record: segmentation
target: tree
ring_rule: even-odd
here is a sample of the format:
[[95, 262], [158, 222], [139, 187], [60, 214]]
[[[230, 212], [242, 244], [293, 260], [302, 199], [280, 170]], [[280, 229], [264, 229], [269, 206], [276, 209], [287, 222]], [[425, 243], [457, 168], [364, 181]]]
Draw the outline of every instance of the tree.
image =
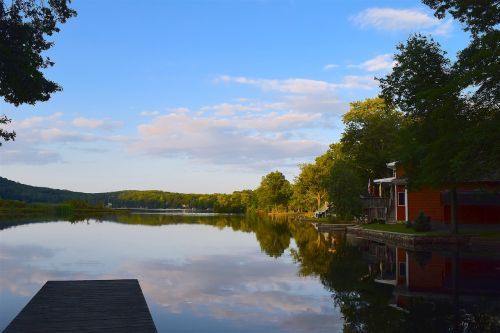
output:
[[402, 113], [387, 105], [383, 98], [370, 98], [363, 101], [358, 101], [350, 103], [350, 110], [343, 115], [343, 121], [346, 126], [341, 139], [342, 146], [341, 150], [345, 159], [349, 160], [358, 172], [360, 177], [364, 179], [379, 177], [387, 173], [386, 163], [397, 158], [396, 150], [398, 143], [398, 136], [402, 121]]
[[320, 209], [323, 200], [327, 199], [328, 191], [329, 173], [333, 161], [331, 152], [327, 151], [326, 153], [316, 158], [314, 163], [300, 165], [300, 173], [295, 180], [295, 189], [303, 198], [309, 210], [315, 206], [315, 209]]
[[267, 209], [272, 206], [275, 211], [279, 206], [287, 206], [292, 194], [291, 186], [289, 182], [282, 173], [278, 171], [275, 171], [270, 173], [263, 177], [260, 185], [257, 191], [257, 196], [260, 207]]
[[333, 165], [330, 171], [329, 197], [334, 206], [336, 212], [341, 218], [348, 219], [359, 215], [361, 211], [361, 206], [360, 195], [362, 194], [365, 187], [364, 182], [355, 170], [351, 163], [344, 160], [337, 160]]
[[[15, 131], [12, 131], [10, 132], [4, 129], [0, 128], [0, 138], [4, 139], [5, 141], [14, 140], [16, 135]], [[11, 120], [4, 115], [3, 115], [1, 116], [0, 117], [0, 124], [7, 124], [11, 122]], [[0, 147], [2, 144], [2, 142], [0, 142]]]
[[498, 29], [500, 22], [500, 3], [496, 1], [435, 0], [425, 0], [424, 2], [435, 10], [435, 14], [438, 18], [442, 18], [448, 13], [463, 24], [465, 31], [470, 31], [472, 35], [470, 44], [458, 53], [457, 60], [452, 66], [455, 88], [460, 94], [466, 114], [466, 126], [461, 127], [461, 134], [466, 144], [454, 160], [454, 172], [459, 174], [464, 179], [500, 179], [500, 145], [494, 143], [500, 142], [500, 87], [500, 63], [498, 59], [500, 52], [500, 33]]
[[[67, 6], [72, 0], [50, 0], [46, 3], [33, 0], [13, 0], [9, 7], [4, 1], [0, 1], [0, 94], [6, 102], [17, 106], [24, 103], [33, 104], [39, 101], [45, 101], [49, 99], [51, 94], [62, 89], [58, 84], [45, 78], [42, 70], [55, 65], [49, 57], [45, 57], [41, 54], [53, 46], [53, 42], [46, 39], [59, 31], [58, 23], [65, 23], [67, 19], [76, 16], [76, 12]], [[15, 139], [15, 132], [10, 132], [0, 129], [0, 137], [6, 141]], [[1, 124], [5, 124], [11, 120], [3, 115]]]
[[447, 12], [460, 22], [465, 25], [464, 31], [470, 31], [474, 37], [482, 33], [488, 33], [495, 30], [500, 21], [499, 0], [480, 0], [476, 1], [464, 0], [421, 0], [424, 4], [428, 5], [431, 9], [435, 10], [435, 16], [440, 19], [444, 18]]
[[9, 8], [2, 2], [0, 8], [0, 93], [7, 103], [11, 103], [17, 106], [24, 103], [34, 104], [38, 101], [45, 101], [49, 99], [52, 92], [61, 91], [61, 87], [54, 82], [46, 79], [41, 70], [54, 65], [50, 58], [42, 56], [43, 52], [53, 46], [53, 42], [47, 40], [47, 36], [52, 36], [54, 32], [59, 32], [58, 23], [65, 23], [67, 19], [76, 16], [76, 12], [68, 7], [69, 0], [50, 0], [46, 5], [41, 2], [33, 0], [14, 0]]

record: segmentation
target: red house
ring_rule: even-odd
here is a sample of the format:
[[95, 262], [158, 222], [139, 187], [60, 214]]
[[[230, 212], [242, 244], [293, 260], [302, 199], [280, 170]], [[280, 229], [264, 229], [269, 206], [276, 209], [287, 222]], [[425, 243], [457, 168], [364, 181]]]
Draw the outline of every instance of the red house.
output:
[[[376, 179], [369, 186], [370, 195], [365, 198], [363, 205], [364, 212], [370, 222], [375, 219], [381, 219], [389, 222], [413, 220], [422, 212], [431, 219], [432, 223], [450, 223], [450, 198], [449, 189], [445, 187], [437, 188], [423, 188], [411, 191], [407, 187], [407, 180], [403, 168], [395, 162], [387, 163], [388, 168], [392, 170], [392, 177]], [[462, 224], [500, 224], [500, 180], [483, 180], [485, 181], [466, 182], [462, 183], [457, 187], [458, 195], [458, 221]]]

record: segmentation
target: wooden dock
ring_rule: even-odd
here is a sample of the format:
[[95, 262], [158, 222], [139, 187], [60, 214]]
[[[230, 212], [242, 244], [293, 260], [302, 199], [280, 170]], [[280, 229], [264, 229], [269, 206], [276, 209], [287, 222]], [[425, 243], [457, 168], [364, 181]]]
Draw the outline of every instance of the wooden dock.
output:
[[337, 224], [319, 223], [313, 223], [313, 225], [317, 231], [322, 232], [327, 232], [342, 231], [346, 231], [348, 226], [349, 227], [356, 225], [354, 224]]
[[138, 281], [134, 279], [126, 280], [92, 280], [70, 281], [48, 281], [3, 331], [7, 333], [16, 332], [135, 332], [157, 332], [148, 307]]

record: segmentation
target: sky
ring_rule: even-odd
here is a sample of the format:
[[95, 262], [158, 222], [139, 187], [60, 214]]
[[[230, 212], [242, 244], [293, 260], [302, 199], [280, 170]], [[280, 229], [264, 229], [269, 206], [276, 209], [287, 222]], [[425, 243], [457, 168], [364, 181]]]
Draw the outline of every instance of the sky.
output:
[[349, 102], [378, 96], [379, 90], [375, 77], [382, 77], [391, 71], [396, 46], [415, 32], [433, 36], [452, 57], [467, 44], [469, 37], [457, 22], [448, 17], [442, 20], [434, 18], [430, 9], [416, 0], [380, 1], [319, 1], [225, 0], [131, 1], [76, 0], [71, 3], [79, 15], [61, 26], [61, 32], [53, 36], [54, 47], [46, 53], [56, 64], [43, 73], [64, 88], [46, 102], [15, 107], [0, 100], [0, 112], [13, 119], [9, 127], [17, 132], [16, 141], [4, 143], [0, 149], [0, 175], [25, 184], [89, 192], [99, 192], [130, 189], [155, 189], [175, 192], [198, 193], [229, 192], [256, 188], [264, 175], [271, 171], [281, 170], [291, 182], [299, 171], [299, 164], [313, 162], [315, 157], [325, 152], [329, 144], [339, 141], [343, 129], [342, 116], [349, 108]]

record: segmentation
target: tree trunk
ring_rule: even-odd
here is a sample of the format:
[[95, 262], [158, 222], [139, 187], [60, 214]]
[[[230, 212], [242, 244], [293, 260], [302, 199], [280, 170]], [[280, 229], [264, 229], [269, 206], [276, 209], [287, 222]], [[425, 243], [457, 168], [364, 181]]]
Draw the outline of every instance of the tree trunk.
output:
[[458, 226], [458, 219], [457, 215], [458, 209], [458, 203], [457, 190], [455, 186], [453, 186], [450, 191], [450, 204], [451, 232], [454, 234], [458, 234], [459, 229]]
[[320, 210], [321, 206], [321, 195], [319, 192], [317, 195], [317, 210]]

